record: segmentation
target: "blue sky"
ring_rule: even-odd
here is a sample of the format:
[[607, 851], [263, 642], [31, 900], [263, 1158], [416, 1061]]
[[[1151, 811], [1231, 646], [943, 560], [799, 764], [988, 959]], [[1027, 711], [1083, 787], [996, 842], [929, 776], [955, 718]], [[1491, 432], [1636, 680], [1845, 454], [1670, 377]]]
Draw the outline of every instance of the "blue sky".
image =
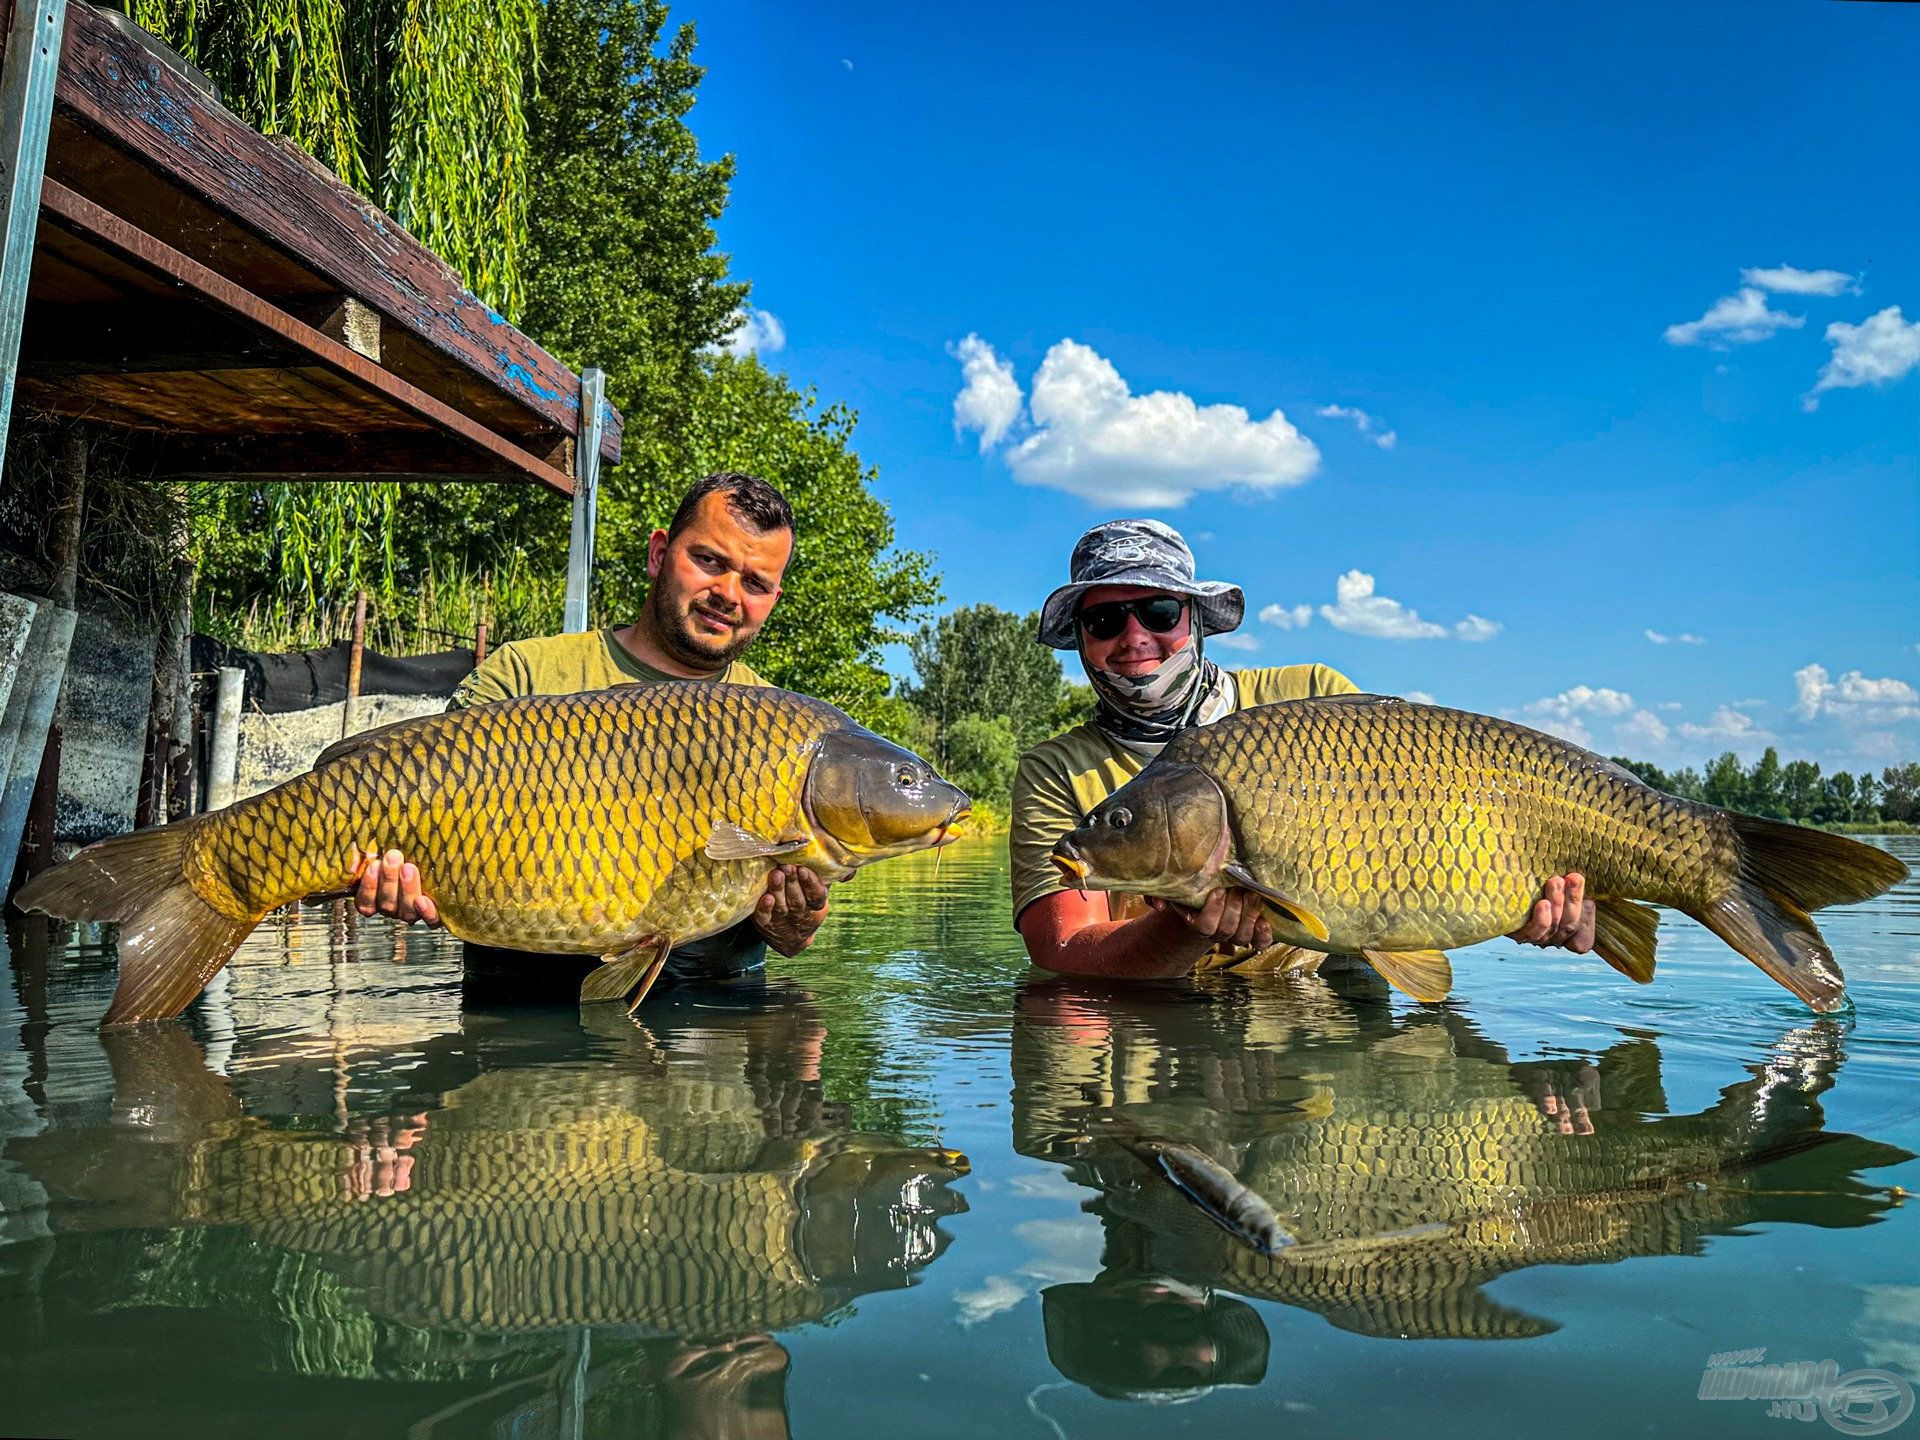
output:
[[908, 545], [937, 554], [949, 601], [1031, 609], [1060, 578], [1074, 536], [1100, 517], [1150, 512], [1187, 533], [1207, 574], [1243, 584], [1251, 611], [1234, 664], [1325, 660], [1369, 687], [1527, 719], [1668, 765], [1769, 744], [1846, 769], [1920, 757], [1920, 5], [1866, 3], [1293, 5], [1209, 9], [1176, 19], [1163, 7], [801, 7], [702, 0], [675, 12], [698, 23], [707, 78], [693, 119], [704, 149], [739, 159], [722, 240], [784, 341], [762, 359], [861, 411], [858, 441]]

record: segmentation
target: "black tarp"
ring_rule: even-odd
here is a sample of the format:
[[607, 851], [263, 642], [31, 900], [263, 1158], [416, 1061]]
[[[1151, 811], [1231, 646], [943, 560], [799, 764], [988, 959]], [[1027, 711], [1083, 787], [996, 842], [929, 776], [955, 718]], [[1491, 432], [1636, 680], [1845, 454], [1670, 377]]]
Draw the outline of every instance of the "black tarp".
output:
[[[245, 669], [247, 707], [266, 713], [287, 713], [345, 701], [351, 644], [341, 640], [325, 648], [285, 654], [252, 653], [196, 633], [192, 641], [193, 669], [203, 672], [226, 667]], [[475, 651], [458, 649], [411, 657], [392, 657], [369, 650], [363, 652], [360, 690], [362, 695], [448, 696], [475, 667]]]

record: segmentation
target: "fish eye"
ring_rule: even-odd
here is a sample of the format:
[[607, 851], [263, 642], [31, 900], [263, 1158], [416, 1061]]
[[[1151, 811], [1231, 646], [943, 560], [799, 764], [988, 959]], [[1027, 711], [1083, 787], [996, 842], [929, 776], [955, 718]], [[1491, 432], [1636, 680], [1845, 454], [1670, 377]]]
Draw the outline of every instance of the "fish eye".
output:
[[1125, 828], [1132, 823], [1133, 817], [1130, 811], [1124, 807], [1118, 807], [1108, 813], [1107, 823], [1110, 828]]
[[912, 785], [917, 780], [917, 772], [913, 767], [903, 764], [897, 768], [895, 775], [896, 783], [902, 786]]

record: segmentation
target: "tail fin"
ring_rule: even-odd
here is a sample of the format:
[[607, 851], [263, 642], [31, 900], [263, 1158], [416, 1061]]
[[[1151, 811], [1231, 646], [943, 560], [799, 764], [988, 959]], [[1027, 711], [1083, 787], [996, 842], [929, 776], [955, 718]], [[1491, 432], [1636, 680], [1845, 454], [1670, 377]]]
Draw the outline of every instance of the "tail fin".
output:
[[235, 919], [212, 906], [192, 887], [185, 870], [186, 848], [197, 819], [97, 842], [29, 883], [15, 898], [19, 907], [63, 918], [119, 921], [118, 945], [120, 976], [114, 999], [102, 1023], [104, 1029], [171, 1018], [185, 1008], [224, 965], [261, 917]]
[[1828, 906], [1858, 902], [1883, 893], [1908, 875], [1907, 866], [1886, 852], [1846, 837], [1758, 817], [1729, 814], [1741, 851], [1739, 873], [1726, 892], [1694, 917], [1818, 1012], [1834, 1011], [1844, 999], [1844, 975], [1809, 912]]

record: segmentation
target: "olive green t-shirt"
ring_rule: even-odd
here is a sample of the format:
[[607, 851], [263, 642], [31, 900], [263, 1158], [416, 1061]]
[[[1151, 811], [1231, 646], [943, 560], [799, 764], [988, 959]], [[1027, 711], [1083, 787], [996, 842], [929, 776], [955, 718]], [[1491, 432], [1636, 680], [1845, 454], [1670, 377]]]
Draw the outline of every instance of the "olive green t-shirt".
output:
[[[642, 661], [618, 642], [612, 629], [556, 635], [508, 642], [492, 652], [458, 687], [448, 702], [448, 710], [531, 695], [562, 695], [596, 691], [624, 684], [682, 681], [688, 677], [671, 675]], [[762, 685], [768, 683], [737, 658], [716, 679], [735, 684]]]
[[[1032, 902], [1069, 887], [1049, 856], [1055, 842], [1082, 822], [1084, 816], [1145, 767], [1148, 757], [1119, 743], [1089, 721], [1030, 749], [1020, 759], [1014, 783], [1009, 837], [1014, 923]], [[1230, 671], [1234, 694], [1233, 711], [1285, 701], [1358, 692], [1352, 682], [1338, 671], [1319, 663]]]

